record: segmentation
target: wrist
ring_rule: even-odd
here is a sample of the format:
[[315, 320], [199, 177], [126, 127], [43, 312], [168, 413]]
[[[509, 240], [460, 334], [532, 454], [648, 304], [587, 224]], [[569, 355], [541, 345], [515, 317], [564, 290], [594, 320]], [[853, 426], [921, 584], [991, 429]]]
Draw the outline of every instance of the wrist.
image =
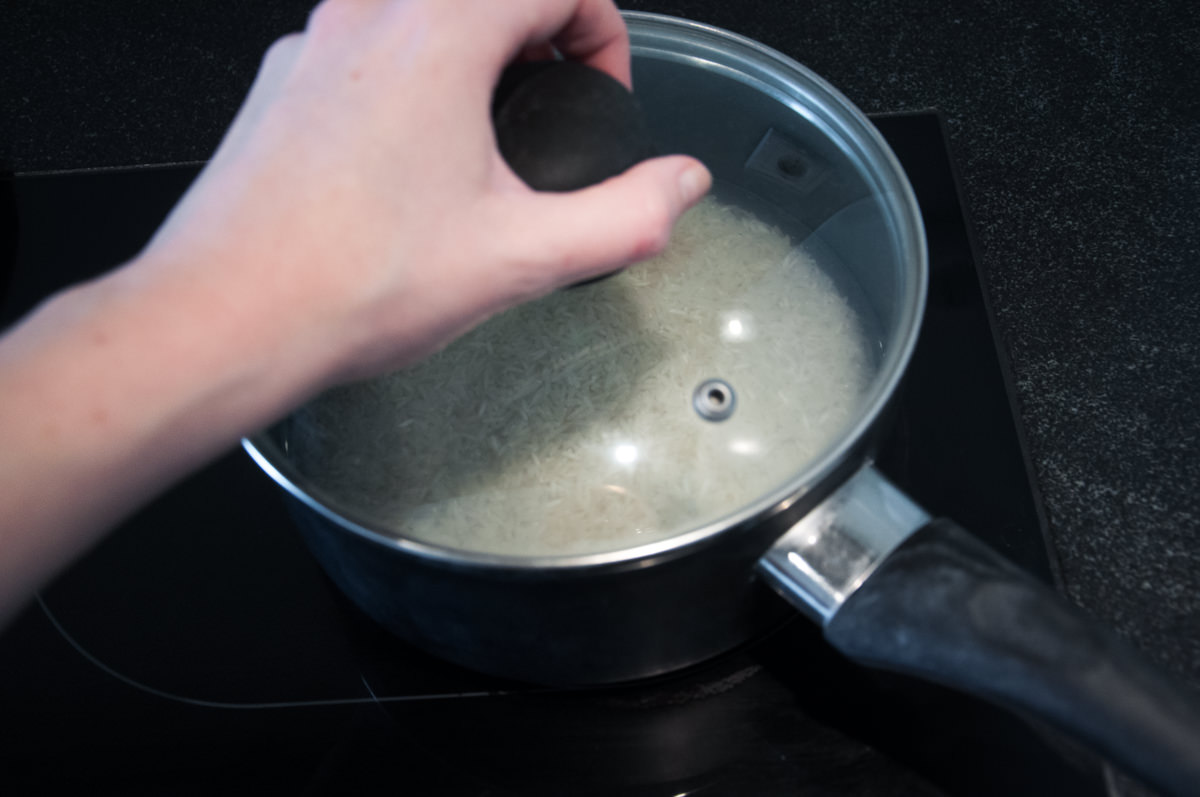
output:
[[229, 445], [291, 410], [293, 406], [326, 385], [337, 368], [340, 352], [329, 330], [335, 326], [322, 315], [330, 311], [316, 298], [304, 298], [282, 268], [264, 277], [262, 264], [234, 261], [215, 252], [212, 260], [202, 253], [185, 261], [175, 246], [160, 252], [152, 249], [111, 276], [110, 290], [120, 316], [138, 320], [156, 339], [133, 344], [156, 368], [153, 379], [157, 392], [151, 404], [163, 410], [162, 426], [210, 448]]

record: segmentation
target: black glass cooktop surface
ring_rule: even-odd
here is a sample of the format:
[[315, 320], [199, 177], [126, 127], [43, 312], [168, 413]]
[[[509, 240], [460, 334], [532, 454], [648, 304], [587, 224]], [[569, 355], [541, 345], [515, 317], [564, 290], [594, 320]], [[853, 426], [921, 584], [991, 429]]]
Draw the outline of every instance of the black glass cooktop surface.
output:
[[[593, 690], [548, 690], [493, 679], [443, 663], [382, 632], [342, 598], [304, 548], [273, 485], [239, 449], [185, 481], [131, 519], [54, 583], [0, 637], [0, 790], [5, 793], [174, 794], [229, 792], [481, 795], [572, 794], [692, 795], [1102, 794], [1096, 763], [1052, 734], [977, 701], [914, 680], [856, 667], [825, 646], [818, 629], [800, 618], [715, 660], [655, 681]], [[1053, 580], [1040, 514], [1010, 403], [1009, 383], [995, 344], [939, 116], [926, 113], [875, 117], [911, 178], [925, 217], [931, 252], [930, 302], [922, 337], [879, 465], [932, 512], [953, 517], [1040, 577]], [[55, 288], [100, 272], [135, 254], [197, 172], [195, 164], [20, 176], [0, 182], [3, 323], [10, 322]]]

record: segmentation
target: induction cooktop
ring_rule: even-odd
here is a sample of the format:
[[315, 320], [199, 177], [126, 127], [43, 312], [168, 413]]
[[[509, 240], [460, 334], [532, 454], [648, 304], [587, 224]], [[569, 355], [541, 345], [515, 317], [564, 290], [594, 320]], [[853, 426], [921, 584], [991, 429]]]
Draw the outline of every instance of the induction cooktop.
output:
[[[1098, 762], [1042, 727], [938, 687], [853, 665], [826, 645], [816, 627], [799, 618], [712, 661], [653, 681], [596, 689], [548, 689], [498, 680], [446, 664], [386, 634], [341, 597], [304, 547], [274, 486], [240, 450], [232, 451], [146, 507], [42, 592], [0, 638], [0, 790], [5, 793], [174, 794], [260, 791], [305, 794], [569, 795], [754, 795], [1103, 794]], [[932, 258], [929, 306], [918, 348], [878, 463], [888, 476], [930, 510], [955, 519], [1050, 584], [1055, 572], [1012, 403], [1011, 380], [993, 333], [940, 115], [931, 112], [873, 117], [909, 174], [923, 212]], [[21, 175], [0, 180], [0, 322], [9, 323], [51, 291], [100, 272], [134, 255], [197, 173], [199, 163]]]

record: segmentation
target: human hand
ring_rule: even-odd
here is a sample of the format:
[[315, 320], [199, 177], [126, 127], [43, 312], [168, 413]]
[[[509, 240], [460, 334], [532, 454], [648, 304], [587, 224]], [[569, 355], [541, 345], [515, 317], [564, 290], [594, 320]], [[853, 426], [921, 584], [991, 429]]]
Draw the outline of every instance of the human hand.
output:
[[493, 87], [505, 64], [519, 55], [545, 57], [551, 47], [629, 82], [629, 47], [622, 19], [608, 0], [325, 0], [315, 11], [305, 34], [284, 38], [272, 48], [242, 109], [212, 160], [141, 255], [103, 278], [57, 294], [0, 338], [0, 565], [0, 624], [29, 594], [102, 532], [175, 480], [328, 385], [412, 362], [507, 306], [648, 256], [665, 246], [673, 222], [710, 185], [707, 170], [690, 158], [649, 160], [600, 185], [571, 194], [537, 194], [513, 175], [496, 150], [489, 112]]
[[206, 271], [205, 279], [225, 280], [246, 312], [261, 313], [260, 325], [287, 336], [280, 355], [306, 359], [312, 365], [314, 382], [324, 384], [399, 366], [429, 354], [494, 313], [559, 287], [603, 273], [661, 251], [678, 216], [707, 190], [711, 177], [696, 160], [677, 156], [648, 161], [598, 186], [570, 194], [540, 194], [529, 189], [513, 174], [496, 150], [489, 112], [492, 90], [503, 66], [522, 53], [544, 54], [550, 46], [630, 84], [629, 44], [621, 16], [609, 0], [327, 0], [315, 9], [305, 33], [285, 38], [271, 49], [247, 101], [212, 161], [149, 247], [147, 261]]

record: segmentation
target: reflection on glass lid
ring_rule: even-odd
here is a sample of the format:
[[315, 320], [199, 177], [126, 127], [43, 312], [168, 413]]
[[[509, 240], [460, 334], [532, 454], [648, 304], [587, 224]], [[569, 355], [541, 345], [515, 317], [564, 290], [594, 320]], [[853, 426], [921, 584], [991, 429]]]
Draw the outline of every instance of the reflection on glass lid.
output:
[[288, 453], [297, 469], [339, 508], [401, 536], [454, 548], [495, 553], [550, 556], [616, 550], [686, 532], [735, 512], [796, 475], [852, 421], [870, 376], [868, 358], [856, 317], [806, 249], [748, 214], [709, 198], [683, 217], [665, 254], [600, 283], [559, 292], [496, 317], [426, 362], [383, 377], [329, 391], [296, 413], [287, 425]]

